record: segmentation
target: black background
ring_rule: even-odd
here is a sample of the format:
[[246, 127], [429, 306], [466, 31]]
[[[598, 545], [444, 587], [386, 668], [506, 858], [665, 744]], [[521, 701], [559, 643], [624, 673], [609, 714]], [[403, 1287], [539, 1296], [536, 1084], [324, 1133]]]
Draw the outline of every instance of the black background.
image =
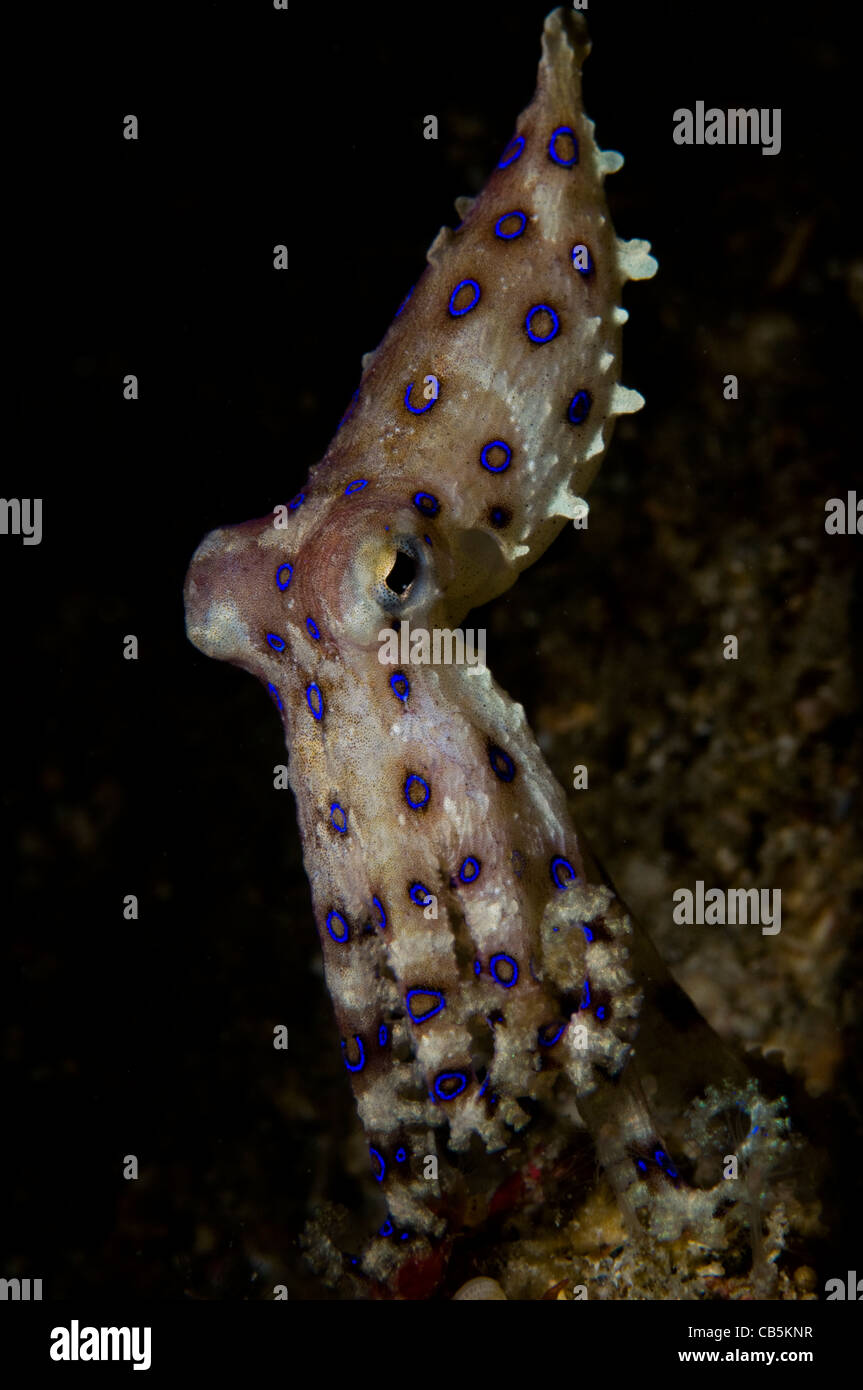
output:
[[[42, 545], [0, 537], [5, 615], [2, 890], [4, 1118], [0, 1273], [44, 1278], [46, 1297], [262, 1298], [280, 1280], [300, 1299], [328, 1296], [302, 1265], [296, 1243], [312, 1196], [358, 1201], [340, 1158], [356, 1123], [324, 989], [290, 796], [272, 791], [272, 766], [284, 760], [280, 727], [264, 693], [242, 673], [206, 661], [184, 639], [181, 583], [194, 547], [211, 526], [256, 517], [292, 495], [327, 444], [359, 377], [359, 356], [379, 342], [441, 223], [455, 224], [454, 197], [477, 192], [532, 94], [545, 0], [498, 6], [438, 0], [431, 6], [206, 4], [167, 11], [119, 6], [106, 18], [84, 7], [23, 45], [10, 170], [16, 243], [6, 277], [25, 303], [11, 346], [21, 436], [3, 464], [3, 495], [44, 498]], [[665, 419], [694, 392], [703, 339], [719, 306], [779, 299], [764, 283], [796, 221], [818, 214], [807, 253], [816, 268], [848, 259], [860, 236], [852, 199], [860, 141], [847, 122], [856, 73], [842, 6], [594, 4], [588, 14], [594, 50], [585, 73], [585, 101], [602, 147], [622, 149], [627, 165], [608, 185], [617, 234], [650, 238], [662, 268], [654, 282], [628, 288], [624, 381], [646, 395], [649, 409], [620, 432], [595, 488], [598, 498], [639, 511], [637, 483], [650, 463], [637, 441], [642, 418]], [[813, 462], [812, 495], [823, 500], [853, 485], [860, 435], [852, 426], [859, 371], [852, 318], [836, 282], [789, 304], [822, 371], [789, 405], [830, 450], [827, 475]], [[783, 108], [782, 151], [680, 149], [670, 139], [674, 108], [706, 104]], [[533, 719], [555, 667], [543, 665], [519, 614], [542, 594], [530, 573], [507, 598], [513, 639], [491, 668]], [[575, 624], [574, 594], [606, 581], [601, 552], [568, 561], [570, 589], [544, 621]], [[732, 488], [728, 508], [772, 510], [775, 490], [766, 472]], [[696, 435], [682, 436], [710, 512], [724, 480], [699, 475]], [[138, 142], [122, 139], [122, 118], [132, 111], [141, 122]], [[290, 271], [272, 270], [272, 246], [289, 244]], [[287, 1055], [270, 1046], [276, 1022], [291, 1029]], [[141, 400], [123, 401], [122, 376], [137, 373]], [[139, 894], [140, 920], [123, 920], [124, 894]], [[124, 1183], [122, 1159], [137, 1154], [142, 1178]], [[139, 636], [140, 660], [122, 660], [124, 634]], [[440, 119], [439, 141], [421, 138], [426, 113]], [[638, 550], [627, 603], [638, 604]]]

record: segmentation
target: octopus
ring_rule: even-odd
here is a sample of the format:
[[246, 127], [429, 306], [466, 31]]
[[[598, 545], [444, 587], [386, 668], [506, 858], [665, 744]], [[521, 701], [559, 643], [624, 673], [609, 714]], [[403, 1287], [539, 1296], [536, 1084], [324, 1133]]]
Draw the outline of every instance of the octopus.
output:
[[425, 269], [378, 348], [364, 358], [362, 376], [329, 448], [298, 494], [259, 519], [212, 531], [194, 554], [184, 589], [188, 637], [203, 654], [241, 666], [265, 684], [281, 717], [327, 987], [386, 1219], [352, 1262], [360, 1277], [408, 1297], [417, 1268], [441, 1268], [441, 1252], [477, 1191], [499, 1193], [530, 1152], [559, 1155], [562, 1134], [586, 1127], [635, 1239], [669, 1240], [717, 1210], [723, 1186], [707, 1141], [686, 1150], [686, 1124], [702, 1114], [701, 1134], [730, 1105], [747, 1117], [737, 1147], [771, 1130], [777, 1143], [781, 1121], [675, 983], [582, 838], [519, 706], [497, 685], [484, 661], [434, 660], [418, 634], [442, 634], [450, 658], [466, 615], [506, 591], [569, 522], [584, 525], [586, 492], [602, 461], [617, 417], [640, 410], [643, 397], [620, 383], [623, 286], [657, 271], [648, 241], [616, 238], [603, 187], [623, 157], [599, 148], [581, 102], [581, 69], [590, 47], [582, 15], [557, 9], [546, 19], [536, 92], [479, 197], [456, 201], [461, 224], [434, 239]]

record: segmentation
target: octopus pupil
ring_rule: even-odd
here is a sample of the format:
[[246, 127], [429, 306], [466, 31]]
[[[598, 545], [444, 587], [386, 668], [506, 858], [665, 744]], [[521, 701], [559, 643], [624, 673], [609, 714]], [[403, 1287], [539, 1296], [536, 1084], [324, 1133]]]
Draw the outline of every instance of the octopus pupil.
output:
[[412, 556], [403, 551], [398, 551], [393, 566], [386, 578], [386, 584], [389, 589], [400, 597], [404, 596], [416, 577], [417, 567], [416, 562]]

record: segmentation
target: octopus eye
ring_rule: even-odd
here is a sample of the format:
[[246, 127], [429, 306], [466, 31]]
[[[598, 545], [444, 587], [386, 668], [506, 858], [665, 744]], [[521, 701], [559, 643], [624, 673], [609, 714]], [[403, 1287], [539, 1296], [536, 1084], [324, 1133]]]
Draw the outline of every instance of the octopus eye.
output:
[[400, 598], [405, 598], [416, 577], [418, 569], [417, 562], [414, 556], [406, 551], [399, 549], [396, 554], [395, 560], [390, 571], [387, 575], [385, 581], [386, 586], [391, 592]]

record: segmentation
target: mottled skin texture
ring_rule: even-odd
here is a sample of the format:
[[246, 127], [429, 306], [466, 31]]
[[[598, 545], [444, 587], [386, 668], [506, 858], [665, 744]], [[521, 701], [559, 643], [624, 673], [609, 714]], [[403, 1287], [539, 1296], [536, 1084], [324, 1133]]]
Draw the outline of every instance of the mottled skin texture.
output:
[[[632, 1158], [661, 1144], [629, 1061], [643, 999], [675, 988], [647, 942], [635, 944], [629, 916], [583, 847], [523, 715], [482, 666], [408, 665], [397, 694], [378, 656], [381, 630], [407, 619], [412, 627], [453, 629], [476, 606], [503, 592], [579, 510], [619, 414], [640, 408], [641, 397], [619, 385], [622, 283], [654, 274], [647, 243], [617, 241], [607, 213], [602, 182], [623, 161], [599, 151], [581, 106], [580, 66], [589, 49], [581, 16], [557, 10], [546, 22], [537, 93], [479, 199], [458, 204], [465, 221], [455, 232], [443, 228], [430, 251], [428, 267], [378, 349], [366, 358], [359, 389], [334, 440], [297, 500], [260, 520], [215, 531], [198, 547], [186, 583], [187, 633], [201, 651], [249, 670], [270, 687], [284, 723], [307, 872], [342, 1049], [392, 1224], [367, 1248], [363, 1267], [378, 1279], [444, 1233], [456, 1171], [446, 1158], [480, 1142], [489, 1154], [507, 1150], [530, 1118], [525, 1102], [587, 1122], [613, 1182], [632, 1214], [647, 1191]], [[703, 1079], [703, 1056], [695, 1079], [669, 1102], [669, 1114], [686, 1103]], [[589, 273], [573, 265], [574, 246], [589, 249]], [[441, 1180], [430, 1179], [426, 1156], [438, 1154]], [[652, 1179], [668, 1180], [656, 1161]]]

